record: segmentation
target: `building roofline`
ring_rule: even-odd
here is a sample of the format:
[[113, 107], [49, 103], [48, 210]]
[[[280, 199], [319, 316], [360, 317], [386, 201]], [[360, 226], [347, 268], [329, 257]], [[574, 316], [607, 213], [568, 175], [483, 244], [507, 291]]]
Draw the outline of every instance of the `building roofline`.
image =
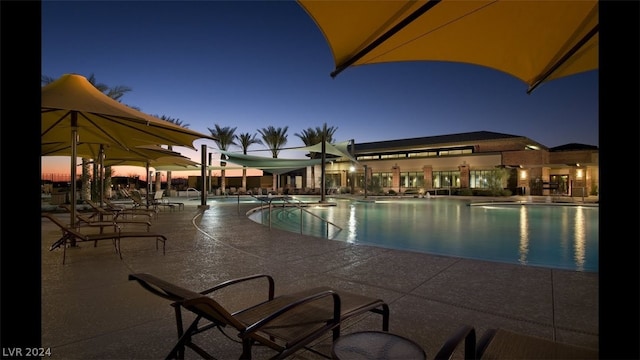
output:
[[356, 143], [355, 148], [356, 152], [361, 152], [369, 150], [394, 149], [412, 147], [417, 147], [451, 145], [456, 145], [474, 143], [488, 141], [522, 139], [526, 142], [530, 143], [543, 149], [547, 149], [547, 147], [526, 137], [517, 135], [508, 134], [486, 131], [471, 132], [432, 136], [380, 141], [372, 142]]

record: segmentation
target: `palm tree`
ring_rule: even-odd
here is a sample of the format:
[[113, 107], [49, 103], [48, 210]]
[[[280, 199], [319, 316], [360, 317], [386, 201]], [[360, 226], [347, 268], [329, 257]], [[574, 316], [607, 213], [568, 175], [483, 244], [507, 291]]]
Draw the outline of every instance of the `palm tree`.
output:
[[[121, 102], [121, 98], [128, 92], [133, 90], [130, 87], [121, 85], [111, 87], [103, 83], [98, 83], [93, 72], [87, 79], [95, 88], [116, 101]], [[82, 188], [81, 192], [83, 199], [90, 199], [92, 193], [96, 194], [100, 192], [97, 187], [93, 187], [93, 192], [90, 188], [89, 165], [90, 159], [82, 157], [82, 173], [81, 177], [82, 181]], [[103, 185], [101, 179], [93, 186], [101, 184], [103, 189], [111, 187], [111, 179], [110, 174], [112, 173], [110, 168], [106, 168], [105, 171], [106, 176]], [[56, 80], [56, 79], [46, 75], [41, 75], [41, 84], [46, 85]], [[141, 110], [134, 106], [126, 105], [137, 110]], [[94, 175], [96, 170], [97, 166], [94, 162]]]
[[[261, 140], [256, 138], [257, 134], [241, 133], [238, 137], [241, 146], [243, 150], [243, 153], [245, 156], [250, 145], [255, 144], [263, 144]], [[242, 175], [242, 188], [247, 189], [247, 183], [246, 168], [247, 167], [243, 166]]]
[[[214, 140], [220, 150], [227, 151], [230, 145], [237, 145], [234, 141], [238, 138], [235, 134], [237, 127], [232, 128], [228, 127], [222, 127], [215, 123], [215, 129], [208, 128], [211, 134], [217, 140]], [[226, 193], [225, 186], [225, 172], [224, 168], [226, 164], [225, 160], [228, 158], [225, 154], [221, 153], [220, 162], [221, 168], [221, 190], [224, 195]]]
[[[319, 143], [323, 141], [323, 135], [327, 142], [333, 142], [333, 136], [337, 130], [337, 128], [332, 126], [332, 127], [327, 128], [326, 123], [325, 123], [322, 128], [316, 127], [315, 129], [311, 128], [302, 131], [301, 134], [295, 133], [294, 135], [300, 138], [306, 146], [311, 146]], [[311, 166], [311, 187], [315, 192], [315, 166]], [[321, 156], [321, 153], [315, 152], [310, 152], [307, 156], [311, 159], [316, 159]]]
[[[276, 128], [270, 125], [269, 127], [256, 130], [262, 135], [263, 141], [269, 148], [272, 153], [272, 158], [277, 158], [278, 155], [283, 146], [287, 143], [287, 136], [288, 126], [281, 128]], [[273, 190], [277, 192], [278, 184], [278, 175], [275, 173], [273, 173]]]
[[[180, 119], [174, 118], [168, 117], [170, 116], [162, 115], [163, 116], [154, 115], [154, 116], [159, 118], [159, 119], [167, 121], [176, 125], [184, 128], [188, 128], [191, 124], [183, 124], [183, 123]], [[171, 175], [172, 175], [171, 171], [167, 171], [167, 195], [170, 196], [171, 186]], [[168, 145], [168, 150], [173, 150], [173, 146], [172, 145]]]
[[328, 128], [326, 123], [324, 123], [322, 128], [317, 127], [316, 130], [321, 136], [322, 142], [321, 165], [321, 198], [320, 202], [325, 204], [326, 200], [326, 172], [325, 167], [326, 157], [325, 146], [325, 142], [331, 142], [333, 139], [333, 133], [338, 129], [333, 127]]
[[[306, 146], [311, 146], [316, 144], [320, 142], [321, 138], [314, 128], [309, 128], [304, 130], [300, 133], [295, 133], [294, 135], [300, 138]], [[311, 166], [311, 187], [314, 192], [315, 190], [315, 166]], [[309, 152], [310, 153], [306, 155], [310, 158], [314, 160], [316, 152]]]

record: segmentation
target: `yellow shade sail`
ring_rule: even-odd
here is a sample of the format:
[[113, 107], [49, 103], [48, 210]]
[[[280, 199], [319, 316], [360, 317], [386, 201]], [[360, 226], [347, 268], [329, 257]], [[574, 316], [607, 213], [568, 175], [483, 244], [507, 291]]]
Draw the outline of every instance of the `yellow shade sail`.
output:
[[333, 54], [335, 69], [330, 75], [334, 76], [350, 66], [405, 61], [438, 61], [474, 64], [491, 68], [510, 74], [529, 85], [528, 93], [542, 82], [598, 68], [598, 1], [590, 0], [569, 1], [561, 0], [498, 0], [336, 1], [298, 0], [300, 4], [321, 30]]
[[[76, 179], [76, 159], [78, 155], [78, 143], [97, 144], [126, 150], [145, 145], [171, 145], [182, 146], [194, 149], [193, 142], [198, 139], [214, 139], [213, 137], [190, 130], [141, 112], [122, 104], [99, 91], [85, 77], [75, 74], [66, 74], [41, 89], [41, 143], [44, 148], [53, 144], [67, 144], [69, 148], [71, 178]], [[76, 223], [76, 181], [71, 181], [71, 189], [70, 198], [71, 202], [70, 221], [72, 225]]]
[[126, 149], [137, 146], [154, 144], [183, 146], [194, 149], [193, 142], [198, 139], [214, 139], [210, 136], [187, 129], [136, 110], [118, 102], [112, 99], [95, 88], [85, 77], [75, 74], [66, 74], [53, 82], [43, 87], [41, 93], [41, 143], [71, 142], [71, 130], [77, 131], [77, 142], [111, 145], [116, 145]]

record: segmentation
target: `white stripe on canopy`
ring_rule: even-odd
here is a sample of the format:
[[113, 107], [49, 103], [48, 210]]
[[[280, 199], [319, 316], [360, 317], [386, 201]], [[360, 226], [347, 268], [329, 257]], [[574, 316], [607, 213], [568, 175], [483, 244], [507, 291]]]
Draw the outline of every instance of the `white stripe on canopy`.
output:
[[222, 154], [226, 155], [228, 159], [220, 160], [252, 168], [261, 169], [282, 169], [287, 168], [296, 169], [316, 165], [321, 163], [322, 159], [291, 159], [271, 158], [235, 153], [221, 150], [217, 150]]

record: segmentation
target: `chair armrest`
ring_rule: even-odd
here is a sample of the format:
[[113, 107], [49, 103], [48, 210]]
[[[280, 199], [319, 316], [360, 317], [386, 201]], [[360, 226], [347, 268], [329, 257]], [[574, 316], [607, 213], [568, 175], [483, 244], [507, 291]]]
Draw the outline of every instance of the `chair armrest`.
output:
[[244, 331], [240, 333], [240, 337], [244, 337], [259, 330], [266, 325], [267, 325], [272, 321], [292, 310], [298, 307], [329, 296], [333, 296], [333, 316], [332, 321], [326, 324], [331, 327], [335, 325], [339, 325], [341, 312], [341, 301], [338, 293], [332, 290], [326, 290], [321, 292], [302, 298], [288, 304], [276, 311], [266, 316], [262, 319], [246, 327]]
[[209, 294], [217, 290], [233, 285], [242, 283], [248, 281], [263, 278], [267, 278], [269, 285], [269, 295], [268, 299], [270, 300], [274, 298], [274, 290], [275, 284], [272, 276], [264, 274], [256, 274], [240, 278], [228, 280], [213, 287], [200, 292], [200, 294], [205, 295]]
[[200, 294], [168, 282], [150, 274], [144, 273], [137, 273], [133, 274], [129, 274], [128, 279], [137, 281], [142, 287], [154, 294], [163, 298], [180, 303], [182, 301], [188, 298], [196, 297], [200, 297]]
[[497, 328], [491, 328], [486, 331], [478, 341], [476, 350], [476, 354], [478, 358], [482, 357], [487, 347], [497, 332]]
[[476, 359], [476, 333], [474, 327], [467, 325], [461, 325], [452, 336], [448, 338], [435, 356], [433, 360], [446, 360], [451, 359], [453, 353], [464, 339], [464, 359], [469, 360]]

